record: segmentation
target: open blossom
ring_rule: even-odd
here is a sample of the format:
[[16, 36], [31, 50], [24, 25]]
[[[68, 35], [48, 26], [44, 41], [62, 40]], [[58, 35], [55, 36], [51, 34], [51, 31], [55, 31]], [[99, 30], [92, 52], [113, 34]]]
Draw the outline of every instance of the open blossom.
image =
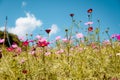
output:
[[101, 43], [103, 43], [103, 45], [110, 45], [111, 44], [109, 40], [105, 40]]
[[88, 22], [84, 23], [86, 25], [90, 25], [94, 23], [92, 22]]
[[66, 39], [68, 38], [63, 38], [62, 41], [66, 43], [70, 41]]
[[0, 43], [3, 43], [5, 40], [4, 39], [0, 39]]
[[93, 29], [93, 27], [88, 27], [88, 31], [92, 31]]
[[42, 37], [39, 35], [36, 36], [37, 39], [41, 39]]
[[23, 46], [28, 46], [29, 45], [29, 41], [27, 40], [23, 42]]
[[24, 37], [19, 37], [17, 38], [21, 41], [24, 41]]
[[79, 33], [75, 35], [77, 36], [75, 37], [79, 38], [83, 38], [84, 37], [82, 33]]
[[115, 37], [118, 39], [116, 40], [120, 41], [120, 35], [119, 35]]
[[37, 43], [38, 47], [44, 47], [49, 45], [51, 43], [47, 42], [48, 41], [44, 38], [41, 38], [40, 41], [39, 39]]
[[19, 46], [15, 43], [13, 43], [12, 46], [12, 48], [17, 48]]
[[57, 36], [55, 39], [56, 41], [60, 40], [61, 36]]
[[7, 51], [9, 51], [9, 52], [14, 50], [13, 47], [9, 47], [8, 49], [7, 47]]

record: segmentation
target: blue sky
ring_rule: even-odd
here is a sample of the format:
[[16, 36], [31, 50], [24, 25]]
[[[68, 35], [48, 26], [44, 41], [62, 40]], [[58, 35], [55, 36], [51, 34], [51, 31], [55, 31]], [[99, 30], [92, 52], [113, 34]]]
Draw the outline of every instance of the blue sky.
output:
[[[74, 19], [79, 22], [81, 20], [82, 22], [80, 26], [84, 28], [86, 28], [88, 27], [83, 24], [88, 21], [87, 15], [87, 11], [89, 8], [93, 8], [92, 19], [94, 23], [93, 26], [94, 28], [97, 27], [97, 19], [100, 19], [101, 23], [100, 22], [101, 28], [101, 33], [104, 32], [107, 27], [111, 28], [110, 29], [110, 34], [119, 33], [120, 33], [120, 0], [0, 0], [0, 29], [3, 30], [4, 25], [5, 21], [5, 17], [8, 16], [8, 20], [7, 27], [8, 31], [16, 34], [20, 36], [25, 35], [26, 33], [35, 35], [40, 34], [46, 36], [47, 36], [44, 30], [48, 28], [51, 28], [52, 30], [50, 37], [52, 39], [56, 38], [55, 37], [60, 35], [60, 36], [64, 37], [65, 34], [64, 29], [69, 28], [71, 25], [71, 18], [69, 15], [70, 13], [74, 13], [75, 14]], [[102, 35], [102, 38], [106, 38], [107, 40], [107, 36], [104, 34], [105, 36]], [[79, 32], [85, 33], [83, 30], [79, 30]]]

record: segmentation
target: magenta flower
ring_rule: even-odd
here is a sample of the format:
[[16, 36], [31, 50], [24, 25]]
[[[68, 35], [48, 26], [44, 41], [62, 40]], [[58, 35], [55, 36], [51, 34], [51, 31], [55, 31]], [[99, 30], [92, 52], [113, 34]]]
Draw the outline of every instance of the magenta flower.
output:
[[10, 47], [6, 49], [8, 50], [6, 51], [10, 51], [8, 52], [15, 50], [11, 47]]
[[57, 36], [55, 39], [56, 41], [60, 40], [61, 36]]
[[77, 36], [75, 37], [79, 38], [83, 38], [84, 37], [82, 33], [79, 33], [75, 35]]
[[3, 43], [5, 40], [4, 39], [0, 39], [0, 43]]
[[90, 25], [94, 23], [92, 22], [88, 22], [84, 23], [86, 25]]
[[38, 47], [42, 47], [49, 46], [47, 45], [51, 43], [47, 42], [48, 41], [44, 38], [43, 38], [39, 40], [38, 41], [37, 43]]
[[115, 37], [118, 39], [116, 40], [120, 41], [120, 35], [119, 35]]
[[22, 43], [23, 46], [28, 46], [29, 45], [29, 41], [27, 40]]

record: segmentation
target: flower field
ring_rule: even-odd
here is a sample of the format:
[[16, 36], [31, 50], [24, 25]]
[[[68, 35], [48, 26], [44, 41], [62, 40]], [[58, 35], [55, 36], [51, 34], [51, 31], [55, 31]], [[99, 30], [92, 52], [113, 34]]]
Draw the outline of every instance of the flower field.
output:
[[[109, 34], [109, 30], [106, 30], [105, 32], [109, 39], [107, 40], [101, 40], [100, 37], [100, 25], [96, 28], [92, 27], [93, 22], [90, 20], [92, 20], [91, 15], [92, 17], [92, 9], [87, 10], [88, 16], [88, 22], [84, 24], [87, 25], [87, 31], [85, 36], [82, 32], [74, 32], [74, 25], [73, 27], [72, 25], [70, 29], [65, 29], [65, 37], [61, 39], [61, 36], [57, 36], [54, 40], [55, 41], [50, 41], [49, 38], [50, 28], [44, 31], [48, 34], [48, 38], [43, 37], [45, 36], [38, 35], [33, 39], [27, 39], [23, 40], [22, 38], [19, 38], [21, 42], [20, 42], [22, 46], [20, 46], [14, 42], [9, 46], [11, 47], [6, 47], [3, 45], [5, 41], [5, 39], [1, 38], [0, 39], [0, 44], [4, 46], [2, 46], [0, 50], [0, 80], [120, 80], [120, 34], [113, 34], [111, 37]], [[74, 18], [74, 14], [69, 14], [72, 19], [72, 23], [74, 23], [75, 22]], [[100, 22], [98, 19], [98, 23]]]

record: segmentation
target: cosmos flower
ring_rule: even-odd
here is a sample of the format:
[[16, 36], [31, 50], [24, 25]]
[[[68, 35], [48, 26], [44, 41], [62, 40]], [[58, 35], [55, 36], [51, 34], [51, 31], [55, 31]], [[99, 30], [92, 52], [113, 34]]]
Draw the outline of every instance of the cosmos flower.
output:
[[17, 48], [19, 46], [15, 43], [13, 43], [12, 46], [12, 48]]
[[74, 15], [75, 14], [71, 13], [70, 16], [73, 17]]
[[39, 35], [36, 36], [37, 39], [41, 39], [42, 37]]
[[88, 9], [87, 11], [88, 13], [92, 13], [93, 10], [92, 9]]
[[55, 39], [56, 41], [60, 40], [61, 36], [57, 36]]
[[51, 30], [52, 29], [47, 29], [45, 30], [47, 34], [49, 34]]
[[29, 41], [27, 40], [22, 43], [23, 46], [28, 46], [29, 45]]
[[43, 38], [39, 40], [38, 41], [37, 43], [38, 47], [42, 47], [49, 46], [47, 45], [51, 43], [47, 42], [48, 41], [44, 38]]
[[94, 23], [92, 22], [88, 22], [84, 23], [86, 25], [90, 25]]
[[77, 33], [76, 36], [78, 38], [83, 38], [84, 37], [82, 33]]
[[24, 74], [27, 74], [28, 71], [24, 69], [25, 70], [22, 70], [23, 75]]
[[0, 43], [3, 43], [5, 40], [4, 39], [0, 39]]
[[8, 47], [10, 48], [7, 48], [8, 53], [9, 52], [14, 50], [13, 47]]
[[88, 27], [88, 31], [92, 31], [93, 29], [93, 27]]
[[62, 41], [66, 43], [70, 41], [66, 39], [68, 38], [63, 38]]
[[117, 37], [116, 35], [117, 40], [120, 41], [120, 33]]

